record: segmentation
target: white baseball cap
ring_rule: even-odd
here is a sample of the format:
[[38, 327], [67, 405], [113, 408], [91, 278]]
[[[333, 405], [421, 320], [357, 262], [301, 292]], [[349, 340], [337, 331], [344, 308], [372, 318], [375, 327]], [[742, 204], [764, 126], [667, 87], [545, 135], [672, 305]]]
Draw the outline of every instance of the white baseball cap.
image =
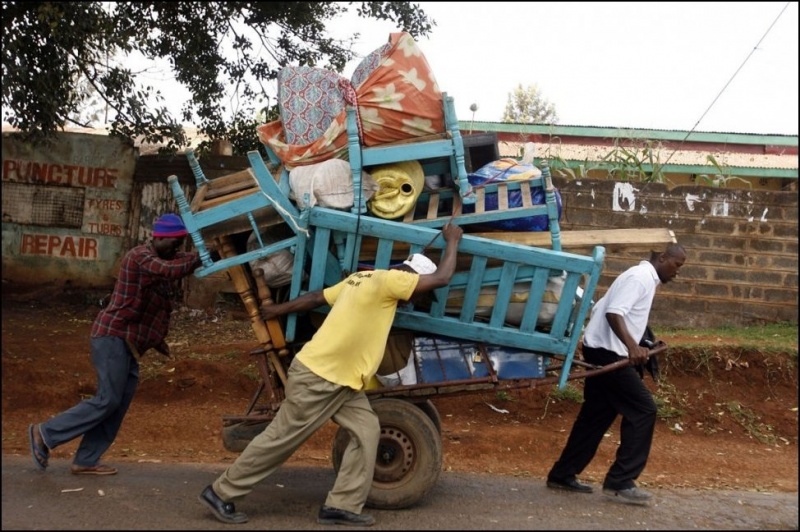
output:
[[402, 263], [410, 267], [416, 272], [421, 275], [432, 274], [437, 271], [437, 266], [428, 258], [422, 254], [416, 253], [412, 255]]

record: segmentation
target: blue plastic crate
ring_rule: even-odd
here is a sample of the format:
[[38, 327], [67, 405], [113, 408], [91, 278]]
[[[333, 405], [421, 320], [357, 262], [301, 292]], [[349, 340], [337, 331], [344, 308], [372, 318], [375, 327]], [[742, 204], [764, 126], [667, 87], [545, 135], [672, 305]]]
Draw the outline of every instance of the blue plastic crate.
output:
[[517, 349], [497, 346], [487, 346], [487, 352], [493, 367], [500, 380], [508, 380], [530, 378], [543, 378], [545, 375], [545, 369], [549, 359], [541, 355], [534, 353]]
[[495, 346], [486, 346], [482, 348], [477, 343], [459, 341], [451, 338], [435, 336], [416, 336], [414, 343], [414, 348], [419, 382], [432, 383], [484, 378], [490, 375], [486, 358], [500, 379], [544, 378], [547, 358], [541, 355], [517, 349]]

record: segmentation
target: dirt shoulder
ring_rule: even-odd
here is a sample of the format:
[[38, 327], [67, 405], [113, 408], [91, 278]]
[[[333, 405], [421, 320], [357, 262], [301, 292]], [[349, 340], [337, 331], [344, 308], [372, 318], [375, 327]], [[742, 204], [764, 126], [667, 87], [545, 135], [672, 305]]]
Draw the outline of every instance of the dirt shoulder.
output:
[[[652, 487], [797, 492], [798, 484], [797, 366], [787, 356], [768, 355], [710, 338], [706, 349], [671, 348], [661, 359], [662, 379], [659, 385], [645, 377], [665, 415], [659, 419], [650, 460], [639, 482]], [[222, 415], [244, 413], [258, 385], [254, 358], [248, 353], [259, 345], [243, 312], [221, 306], [212, 313], [182, 309], [176, 311], [168, 340], [172, 347], [172, 360], [151, 352], [142, 361], [140, 387], [116, 441], [104, 459], [110, 462], [230, 463], [237, 455], [224, 449], [221, 441]], [[95, 392], [95, 378], [89, 358], [89, 329], [98, 309], [91, 299], [38, 302], [11, 301], [4, 297], [2, 320], [2, 422], [4, 455], [28, 453], [27, 426], [56, 414]], [[567, 396], [553, 396], [551, 386], [499, 394], [491, 393], [433, 397], [432, 401], [441, 415], [445, 470], [543, 478], [563, 446], [580, 404]], [[331, 423], [318, 432], [289, 461], [297, 465], [325, 466], [331, 465], [331, 445], [336, 426]], [[600, 484], [619, 443], [619, 423], [613, 425], [594, 460], [581, 478]], [[69, 459], [78, 443], [72, 442], [52, 451], [53, 458]], [[576, 392], [579, 397], [581, 381], [575, 381]]]

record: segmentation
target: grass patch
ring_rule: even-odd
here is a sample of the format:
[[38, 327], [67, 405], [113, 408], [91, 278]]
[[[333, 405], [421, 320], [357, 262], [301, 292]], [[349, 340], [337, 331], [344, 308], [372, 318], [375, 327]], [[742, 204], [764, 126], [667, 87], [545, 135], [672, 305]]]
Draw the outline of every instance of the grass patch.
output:
[[655, 331], [658, 338], [664, 340], [669, 346], [688, 348], [706, 348], [718, 345], [733, 345], [745, 349], [753, 349], [766, 353], [783, 353], [792, 355], [796, 362], [798, 350], [798, 332], [796, 324], [785, 322], [742, 327], [694, 328], [688, 329], [666, 328]]
[[508, 391], [502, 390], [496, 392], [496, 397], [498, 401], [514, 401], [515, 399]]
[[657, 407], [657, 417], [665, 421], [679, 419], [685, 414], [688, 403], [686, 392], [679, 392], [673, 384], [668, 383], [661, 379], [658, 384], [658, 387], [653, 397]]
[[243, 375], [249, 379], [258, 382], [261, 378], [260, 373], [255, 363], [251, 363], [246, 366], [238, 372]]
[[581, 404], [583, 401], [583, 391], [568, 383], [563, 389], [559, 389], [557, 385], [553, 386], [549, 394], [550, 398], [555, 401], [569, 401]]
[[737, 401], [729, 401], [725, 406], [732, 417], [747, 433], [760, 442], [766, 444], [775, 444], [777, 440], [772, 426], [761, 422], [759, 416], [752, 410], [747, 408]]

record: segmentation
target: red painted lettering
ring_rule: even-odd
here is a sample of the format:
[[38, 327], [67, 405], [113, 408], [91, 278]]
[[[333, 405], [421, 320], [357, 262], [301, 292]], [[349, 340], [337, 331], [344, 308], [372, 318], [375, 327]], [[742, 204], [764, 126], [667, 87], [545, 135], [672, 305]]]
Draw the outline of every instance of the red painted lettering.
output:
[[119, 170], [115, 168], [89, 167], [14, 160], [3, 160], [2, 180], [34, 183], [42, 183], [105, 188], [115, 188]]
[[[62, 179], [62, 170], [60, 165], [53, 164], [55, 165], [49, 165], [47, 177], [48, 182], [54, 183], [60, 183]], [[56, 177], [53, 176], [54, 173], [56, 173]]]
[[36, 235], [36, 241], [35, 249], [37, 254], [46, 254], [47, 235]]
[[22, 235], [20, 250], [20, 255], [44, 255], [62, 258], [93, 259], [98, 259], [98, 241], [94, 238], [82, 237], [78, 237], [67, 235], [62, 237], [57, 235], [27, 234]]
[[27, 254], [34, 254], [35, 242], [35, 236], [30, 234], [22, 234], [22, 237], [20, 250], [20, 254], [24, 255]]
[[97, 244], [98, 244], [97, 240], [90, 238], [81, 238], [81, 256], [85, 258], [91, 258], [95, 259], [98, 257]]
[[80, 168], [73, 165], [68, 165], [64, 167], [66, 170], [68, 183], [71, 185], [74, 183], [75, 177], [74, 175], [76, 171], [80, 171]]
[[93, 181], [95, 186], [107, 186], [106, 171], [102, 168], [95, 169], [95, 173]]
[[48, 178], [47, 165], [35, 162], [31, 163], [32, 169], [31, 173], [33, 178], [35, 181], [44, 182], [49, 181]]
[[60, 249], [59, 256], [66, 256], [75, 257], [76, 255], [74, 239], [69, 237], [64, 240], [64, 246]]
[[13, 180], [13, 175], [15, 178], [18, 170], [18, 165], [17, 161], [9, 160], [5, 159], [7, 160], [3, 160], [3, 169], [2, 180]]
[[53, 255], [54, 248], [61, 246], [61, 238], [55, 235], [51, 235], [48, 240], [47, 255]]

